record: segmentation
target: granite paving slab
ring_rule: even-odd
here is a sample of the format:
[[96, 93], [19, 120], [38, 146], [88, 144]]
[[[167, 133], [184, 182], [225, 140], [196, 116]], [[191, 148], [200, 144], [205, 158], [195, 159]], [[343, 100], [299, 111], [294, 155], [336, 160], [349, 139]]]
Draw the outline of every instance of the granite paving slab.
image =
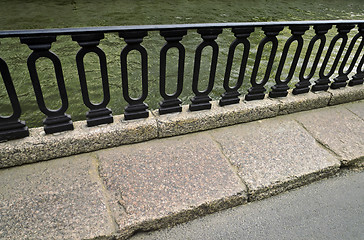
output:
[[363, 120], [364, 120], [364, 101], [360, 101], [351, 103], [345, 105], [346, 108], [359, 117]]
[[244, 203], [247, 199], [245, 186], [234, 172], [226, 158], [222, 154], [217, 144], [205, 133], [199, 133], [158, 140], [99, 151], [97, 154], [100, 162], [100, 175], [104, 180], [106, 188], [114, 198], [110, 200], [110, 207], [120, 228], [120, 234], [127, 235], [138, 229], [148, 230], [190, 220], [202, 215]]
[[[354, 162], [362, 160], [364, 155], [364, 121], [362, 119], [352, 112], [360, 108], [360, 106], [364, 108], [364, 102], [362, 101], [351, 107], [352, 111], [350, 111], [344, 107], [333, 107], [310, 111], [310, 114], [305, 114], [299, 113], [293, 117], [303, 125], [305, 129], [311, 133], [316, 139], [339, 156], [344, 165], [353, 164]], [[356, 113], [360, 114], [359, 109]]]
[[325, 149], [296, 122], [288, 116], [284, 116], [271, 119], [262, 120], [255, 122], [218, 129], [209, 132], [220, 145], [225, 155], [237, 169], [238, 174], [247, 185], [250, 200], [260, 199], [289, 189], [309, 182], [334, 172], [338, 170], [340, 163], [338, 159]]
[[71, 157], [6, 169], [0, 170], [0, 239], [4, 240], [25, 239], [34, 239], [38, 240], [45, 239], [88, 239], [100, 236], [109, 235], [116, 229], [105, 202], [107, 202], [102, 189], [102, 183], [98, 177], [97, 168], [95, 164], [96, 160], [89, 155], [80, 155]]

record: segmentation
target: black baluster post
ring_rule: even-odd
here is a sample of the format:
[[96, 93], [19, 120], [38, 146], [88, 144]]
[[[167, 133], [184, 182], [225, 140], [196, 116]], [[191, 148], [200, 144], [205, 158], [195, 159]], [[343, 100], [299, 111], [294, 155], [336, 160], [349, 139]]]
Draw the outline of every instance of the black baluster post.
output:
[[[119, 32], [119, 36], [124, 38], [124, 40], [127, 44], [121, 52], [121, 66], [122, 80], [123, 94], [125, 99], [128, 103], [128, 105], [125, 109], [124, 116], [125, 120], [129, 120], [141, 118], [146, 118], [149, 116], [148, 107], [144, 102], [147, 97], [148, 93], [148, 74], [147, 53], [146, 49], [140, 45], [144, 37], [148, 35], [147, 31], [123, 31]], [[140, 97], [136, 99], [130, 97], [129, 92], [127, 64], [127, 57], [128, 53], [133, 50], [136, 50], [140, 52], [141, 56], [142, 76], [142, 93]]]
[[[248, 90], [248, 94], [245, 96], [245, 100], [249, 101], [252, 100], [264, 99], [265, 95], [265, 90], [264, 86], [267, 82], [269, 78], [278, 46], [278, 41], [276, 37], [279, 33], [279, 32], [283, 30], [284, 26], [266, 26], [261, 28], [266, 35], [259, 44], [257, 53], [251, 77], [251, 81], [252, 87]], [[256, 80], [257, 74], [259, 67], [264, 47], [267, 42], [272, 42], [272, 47], [269, 59], [264, 78], [259, 84]]]
[[[349, 82], [348, 84], [349, 86], [353, 86], [363, 84], [364, 80], [364, 71], [362, 70], [364, 62], [364, 58], [363, 56], [359, 63], [356, 70], [356, 73]], [[351, 61], [355, 63], [360, 54], [363, 48], [364, 42], [364, 24], [358, 24], [359, 34], [358, 32], [359, 37], [357, 38], [362, 37], [361, 43], [360, 44], [355, 55], [355, 60]], [[351, 72], [351, 69], [349, 69], [348, 72]]]
[[[226, 68], [223, 85], [226, 92], [222, 94], [221, 99], [219, 102], [219, 105], [222, 106], [239, 103], [240, 99], [239, 98], [240, 94], [238, 90], [243, 83], [247, 62], [250, 50], [250, 43], [248, 39], [247, 39], [254, 30], [254, 27], [241, 27], [237, 28], [233, 28], [232, 31], [236, 39], [232, 43], [229, 48], [227, 63]], [[244, 46], [244, 50], [239, 73], [238, 79], [234, 87], [230, 87], [229, 84], [234, 55], [237, 46], [242, 43]]]
[[[105, 53], [98, 47], [100, 40], [104, 38], [104, 33], [92, 33], [90, 34], [78, 34], [72, 35], [72, 40], [77, 41], [81, 48], [76, 56], [76, 60], [78, 71], [81, 88], [82, 95], [84, 103], [90, 110], [86, 113], [87, 121], [87, 127], [96, 126], [102, 124], [112, 123], [113, 121], [112, 111], [106, 107], [110, 100], [109, 81], [108, 83], [107, 65]], [[103, 102], [96, 104], [92, 103], [89, 97], [84, 64], [84, 56], [91, 52], [97, 54], [99, 58], [100, 64], [102, 82], [103, 94]]]
[[[68, 107], [68, 99], [66, 91], [64, 79], [62, 70], [61, 63], [57, 55], [50, 51], [51, 46], [52, 42], [56, 42], [56, 36], [37, 36], [33, 37], [20, 37], [21, 43], [27, 44], [29, 48], [33, 51], [28, 58], [27, 63], [28, 68], [32, 82], [38, 105], [41, 111], [48, 117], [43, 121], [45, 134], [49, 134], [74, 129], [72, 121], [70, 115], [65, 113]], [[58, 87], [61, 98], [62, 106], [57, 110], [52, 110], [47, 108], [45, 104], [43, 95], [36, 67], [36, 60], [42, 57], [50, 59], [53, 63]]]
[[[309, 88], [311, 85], [310, 81], [312, 78], [317, 68], [323, 50], [326, 42], [326, 38], [325, 35], [332, 26], [330, 25], [316, 25], [314, 26], [315, 34], [316, 34], [311, 40], [307, 49], [305, 57], [299, 74], [299, 79], [300, 81], [295, 85], [296, 87], [293, 91], [292, 93], [296, 95], [305, 93], [309, 92]], [[312, 51], [314, 46], [317, 41], [320, 41], [319, 47], [317, 52], [309, 74], [306, 78], [304, 75], [306, 70], [311, 56]]]
[[7, 91], [10, 102], [14, 113], [10, 116], [0, 116], [0, 142], [3, 141], [15, 139], [22, 138], [29, 136], [29, 131], [27, 126], [26, 126], [24, 121], [19, 120], [21, 113], [21, 109], [17, 95], [11, 77], [8, 67], [5, 61], [0, 57], [0, 70], [5, 87]]
[[[273, 98], [278, 97], [283, 97], [287, 96], [288, 92], [287, 90], [289, 89], [288, 84], [291, 80], [293, 76], [302, 50], [303, 44], [303, 40], [302, 35], [309, 29], [309, 25], [293, 25], [289, 27], [291, 31], [292, 35], [285, 44], [279, 64], [275, 78], [277, 84], [272, 87], [272, 91], [268, 95]], [[287, 77], [283, 82], [281, 79], [281, 75], [287, 56], [289, 49], [293, 41], [297, 41], [297, 46], [293, 60]]]
[[[183, 102], [178, 98], [181, 93], [183, 89], [184, 64], [185, 60], [185, 47], [179, 42], [182, 40], [183, 36], [187, 34], [187, 30], [165, 30], [160, 32], [160, 35], [164, 37], [167, 42], [163, 47], [160, 52], [160, 93], [163, 98], [164, 99], [160, 102], [159, 115], [175, 112], [181, 112], [182, 110], [181, 104]], [[179, 52], [178, 65], [178, 69], [177, 88], [176, 92], [170, 95], [166, 93], [166, 57], [167, 53], [170, 48], [177, 48]]]
[[[319, 75], [319, 79], [315, 81], [315, 85], [313, 85], [311, 90], [315, 92], [316, 91], [327, 91], [331, 82], [329, 78], [331, 77], [335, 70], [337, 66], [343, 52], [346, 44], [347, 42], [347, 34], [354, 26], [355, 25], [347, 24], [339, 24], [338, 26], [337, 24], [338, 33], [332, 40], [330, 44], [320, 69]], [[339, 39], [342, 39], [341, 45], [330, 70], [328, 74], [324, 74], [329, 60], [336, 43]], [[344, 83], [338, 83], [333, 86], [333, 88], [337, 88], [344, 85], [342, 84]]]
[[[333, 83], [331, 83], [330, 88], [333, 89], [344, 87], [347, 85], [347, 80], [349, 80], [347, 76], [348, 72], [346, 75], [344, 72], [344, 68], [346, 64], [349, 57], [348, 53], [350, 54], [354, 45], [355, 44], [350, 44], [348, 49], [340, 66], [338, 71], [339, 75], [335, 78], [334, 79]], [[348, 39], [347, 33], [348, 34], [349, 33], [351, 29], [355, 27], [355, 25], [353, 24], [340, 24], [336, 27], [338, 27], [338, 31], [340, 36], [343, 40], [341, 45], [343, 49], [342, 51], [343, 51]], [[341, 51], [340, 56], [341, 57], [342, 52]], [[337, 60], [338, 62], [340, 58], [338, 60]], [[345, 45], [344, 43], [345, 40]]]
[[[196, 49], [195, 55], [193, 76], [192, 89], [195, 95], [191, 100], [192, 103], [189, 106], [190, 111], [197, 111], [211, 108], [211, 102], [210, 104], [211, 98], [207, 95], [212, 91], [213, 87], [215, 78], [217, 64], [218, 54], [218, 49], [219, 49], [218, 45], [215, 41], [220, 33], [222, 33], [222, 29], [216, 28], [210, 29], [198, 29], [197, 31], [202, 37], [203, 41]], [[204, 91], [198, 91], [198, 84], [200, 68], [202, 50], [207, 46], [211, 46], [213, 50], [213, 55], [212, 55], [209, 79], [208, 86]]]

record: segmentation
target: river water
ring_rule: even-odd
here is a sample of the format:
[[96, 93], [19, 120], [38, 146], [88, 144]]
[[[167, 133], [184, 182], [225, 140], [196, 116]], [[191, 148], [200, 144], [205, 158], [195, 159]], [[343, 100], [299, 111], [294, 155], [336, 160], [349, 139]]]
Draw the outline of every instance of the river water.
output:
[[[232, 22], [308, 20], [351, 19], [364, 19], [364, 5], [361, 0], [315, 0], [300, 1], [278, 0], [244, 0], [210, 1], [198, 0], [155, 1], [138, 0], [70, 1], [0, 1], [0, 26], [1, 30], [52, 28], [127, 25]], [[26, 63], [27, 56], [31, 53], [27, 46], [19, 43], [19, 39], [0, 39], [0, 55], [8, 64], [23, 111], [21, 119], [26, 121], [28, 126], [41, 126], [44, 115], [38, 110]], [[75, 60], [79, 46], [67, 36], [60, 36], [52, 46], [52, 50], [61, 59], [70, 105], [67, 113], [71, 114], [73, 120], [85, 119], [85, 113], [88, 109], [83, 105]], [[120, 52], [126, 43], [115, 34], [106, 34], [99, 46], [106, 52], [111, 95], [110, 107], [115, 114], [122, 114], [126, 103], [122, 96], [120, 66]], [[164, 43], [158, 32], [150, 32], [142, 44], [148, 50], [149, 94], [146, 101], [151, 109], [156, 109], [161, 98], [159, 94], [159, 52]], [[53, 109], [59, 108], [60, 102], [53, 67], [50, 61], [40, 59], [37, 66], [47, 106]], [[192, 94], [192, 77], [194, 52], [201, 39], [195, 31], [189, 31], [182, 41], [186, 49], [184, 89], [180, 98], [187, 105]], [[229, 45], [235, 39], [229, 28], [224, 30], [217, 40], [220, 48], [217, 71], [214, 89], [210, 96], [217, 100], [224, 91], [222, 85]], [[91, 98], [93, 102], [100, 102], [101, 94], [100, 69], [97, 56], [89, 53], [85, 58], [86, 75]], [[133, 51], [129, 57], [129, 77], [131, 95], [137, 97], [140, 93], [140, 69], [139, 64], [140, 56]], [[241, 94], [245, 94], [248, 88], [258, 43], [264, 36], [259, 28], [249, 38], [252, 46]], [[170, 49], [167, 63], [167, 88], [170, 93], [174, 92], [177, 68], [177, 51]], [[11, 110], [3, 84], [0, 80], [0, 115], [10, 115]], [[241, 45], [236, 52], [231, 78], [232, 81], [237, 80], [242, 50]], [[209, 67], [202, 65], [200, 76], [201, 82], [199, 88], [203, 90], [207, 83]], [[290, 36], [290, 31], [286, 27], [278, 37], [280, 41], [278, 53], [283, 49], [285, 40]], [[274, 85], [274, 74], [278, 64], [279, 54], [278, 54], [267, 88]], [[207, 48], [203, 53], [202, 63], [209, 62], [211, 50]], [[312, 29], [305, 34], [305, 39], [309, 40], [314, 34]], [[334, 27], [328, 34], [329, 40], [336, 34]], [[293, 86], [298, 80], [298, 73], [289, 85]], [[266, 53], [261, 66], [269, 60]], [[259, 70], [258, 78], [264, 74], [264, 68]], [[292, 60], [294, 47], [286, 63]], [[283, 76], [288, 72], [289, 64], [286, 64]], [[350, 37], [355, 34], [357, 30], [352, 30]], [[303, 52], [307, 46], [307, 40]]]

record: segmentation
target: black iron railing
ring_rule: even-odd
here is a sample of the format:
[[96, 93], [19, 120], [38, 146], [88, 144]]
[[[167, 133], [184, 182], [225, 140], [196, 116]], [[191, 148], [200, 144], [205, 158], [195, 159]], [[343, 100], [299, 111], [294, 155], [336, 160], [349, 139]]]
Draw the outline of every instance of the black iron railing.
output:
[[[181, 41], [189, 30], [197, 30], [202, 39], [195, 51], [192, 86], [192, 90], [195, 96], [191, 98], [190, 111], [197, 111], [211, 108], [211, 99], [209, 95], [214, 86], [219, 47], [216, 40], [223, 29], [230, 29], [235, 37], [229, 48], [223, 84], [225, 90], [219, 102], [220, 106], [240, 103], [239, 93], [246, 71], [250, 49], [249, 36], [260, 27], [265, 36], [259, 43], [250, 79], [251, 86], [245, 96], [246, 101], [261, 99], [265, 98], [266, 84], [270, 77], [274, 61], [280, 61], [275, 75], [275, 83], [268, 95], [273, 98], [287, 96], [289, 88], [288, 84], [292, 79], [295, 72], [299, 71], [299, 81], [293, 89], [292, 94], [301, 94], [310, 91], [326, 91], [329, 87], [333, 89], [361, 84], [364, 80], [364, 58], [359, 59], [363, 47], [364, 21], [341, 21], [268, 22], [166, 25], [99, 27], [10, 31], [0, 31], [0, 38], [10, 38], [19, 37], [21, 43], [26, 44], [32, 51], [27, 61], [27, 65], [38, 105], [41, 112], [47, 116], [44, 122], [44, 129], [47, 134], [74, 129], [71, 117], [66, 113], [68, 106], [68, 99], [60, 59], [50, 50], [58, 35], [70, 35], [73, 41], [77, 42], [81, 48], [75, 55], [84, 104], [90, 109], [86, 114], [88, 127], [113, 122], [112, 110], [107, 107], [110, 100], [106, 55], [98, 46], [105, 33], [117, 32], [126, 43], [120, 54], [123, 96], [128, 105], [125, 109], [124, 115], [126, 120], [149, 117], [148, 107], [145, 101], [148, 95], [148, 51], [141, 44], [150, 31], [158, 31], [167, 43], [160, 49], [160, 94], [163, 99], [160, 103], [159, 114], [165, 114], [182, 111], [180, 96], [183, 88], [185, 57], [185, 48]], [[0, 70], [13, 111], [13, 115], [0, 117], [0, 140], [7, 140], [25, 137], [29, 135], [28, 129], [24, 122], [20, 120], [21, 112], [19, 101], [6, 62], [0, 58]], [[55, 111], [46, 107], [43, 93], [36, 68], [36, 60], [42, 57], [50, 59], [53, 63], [59, 92], [61, 99], [61, 107]], [[96, 105], [90, 101], [86, 78], [84, 63], [84, 56], [91, 52], [95, 53], [99, 58], [102, 80], [102, 88], [99, 93], [103, 95], [103, 100]], [[128, 65], [127, 56], [133, 49], [141, 54], [141, 94], [139, 98], [132, 98], [129, 93]], [[166, 65], [167, 51], [172, 48], [176, 48], [178, 52], [177, 90], [172, 94], [166, 93]], [[207, 88], [202, 91], [198, 89], [202, 49], [209, 46], [212, 48], [212, 54]], [[235, 50], [240, 43], [244, 48], [238, 78], [233, 87], [230, 82]], [[264, 49], [267, 44], [271, 44], [268, 63], [263, 78], [258, 82], [257, 75]], [[278, 42], [277, 36], [287, 26], [291, 32], [291, 36], [285, 43], [280, 59], [276, 59]], [[315, 34], [310, 40], [306, 51], [302, 51], [304, 42], [303, 36], [309, 28], [314, 28]], [[337, 33], [330, 42], [326, 52], [324, 53], [327, 32], [336, 25]], [[294, 42], [298, 43], [291, 63], [286, 62], [289, 49]], [[304, 76], [315, 46], [319, 48], [315, 53], [314, 60], [308, 75]], [[290, 67], [287, 77], [282, 79], [282, 69], [287, 63]], [[341, 42], [333, 62], [330, 62], [334, 48], [340, 40]], [[348, 34], [353, 28], [357, 28], [357, 34], [349, 41]], [[318, 77], [312, 86], [310, 81], [314, 76], [318, 67], [320, 67]], [[301, 68], [297, 69], [299, 58], [304, 59]], [[318, 64], [323, 53], [325, 55], [322, 64]], [[356, 66], [355, 73], [350, 80], [349, 76]], [[358, 46], [354, 52], [354, 45]], [[349, 65], [349, 58], [353, 59]]]

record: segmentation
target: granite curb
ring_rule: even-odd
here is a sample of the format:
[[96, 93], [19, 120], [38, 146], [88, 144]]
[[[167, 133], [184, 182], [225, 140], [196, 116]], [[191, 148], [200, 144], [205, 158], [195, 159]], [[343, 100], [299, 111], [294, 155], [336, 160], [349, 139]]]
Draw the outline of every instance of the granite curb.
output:
[[5, 142], [0, 143], [0, 168], [4, 168], [62, 157], [99, 150], [112, 147], [146, 141], [153, 139], [174, 136], [248, 122], [269, 118], [281, 115], [339, 104], [357, 100], [364, 99], [364, 85], [357, 86], [323, 92], [310, 93], [299, 95], [294, 95], [290, 92], [287, 97], [274, 99], [266, 97], [265, 99], [257, 101], [244, 101], [243, 98], [239, 104], [221, 107], [219, 106], [217, 101], [212, 101], [212, 109], [195, 112], [190, 112], [187, 106], [183, 106], [183, 111], [179, 113], [164, 115], [160, 116], [157, 111], [152, 111], [150, 118], [127, 121], [123, 120], [123, 115], [114, 116], [114, 123], [90, 128], [86, 127], [86, 121], [79, 121], [74, 123], [75, 130], [49, 135], [45, 135], [43, 128], [36, 128], [30, 129], [30, 136], [22, 139]]
[[[349, 166], [362, 167], [364, 158], [364, 100], [310, 111], [306, 113], [297, 113], [196, 133], [121, 146], [89, 153], [0, 170], [0, 209], [2, 217], [0, 223], [0, 237], [6, 239], [126, 239], [139, 231], [149, 231], [188, 221], [204, 215], [239, 205], [269, 197], [332, 175]], [[347, 133], [344, 143], [335, 138], [335, 131], [341, 127], [339, 134]], [[344, 148], [340, 145], [355, 144], [355, 148]], [[335, 129], [334, 133], [330, 134], [329, 128]]]

